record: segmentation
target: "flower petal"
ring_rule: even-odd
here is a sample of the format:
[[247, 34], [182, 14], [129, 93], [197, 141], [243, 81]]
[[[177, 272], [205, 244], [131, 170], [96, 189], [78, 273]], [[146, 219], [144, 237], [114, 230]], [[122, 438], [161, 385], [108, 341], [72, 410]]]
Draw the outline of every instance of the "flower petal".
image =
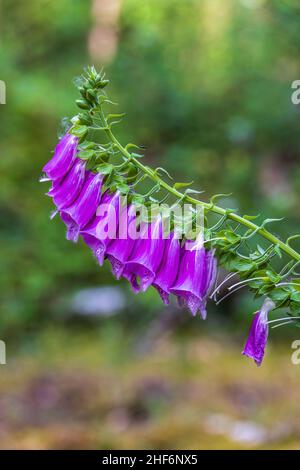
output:
[[68, 133], [60, 140], [55, 149], [54, 155], [50, 161], [44, 166], [43, 171], [51, 180], [55, 180], [63, 177], [69, 170], [76, 156], [77, 150], [78, 139], [74, 136]]
[[169, 299], [170, 289], [176, 279], [179, 267], [181, 249], [180, 242], [176, 237], [174, 233], [171, 233], [169, 238], [166, 240], [165, 245], [164, 255], [162, 261], [155, 278], [153, 285], [157, 290], [165, 304], [169, 304]]
[[120, 217], [119, 236], [114, 240], [112, 240], [107, 249], [106, 252], [107, 257], [111, 264], [113, 273], [119, 280], [122, 275], [124, 270], [125, 264], [132, 252], [135, 244], [135, 240], [130, 237], [129, 228], [136, 220], [136, 213], [135, 206], [131, 205], [128, 209], [126, 205], [126, 207], [122, 208]]
[[82, 189], [78, 197], [73, 204], [62, 211], [60, 213], [62, 219], [67, 226], [67, 240], [78, 241], [79, 232], [92, 218], [95, 214], [100, 201], [103, 176], [100, 174], [86, 173], [86, 179]]
[[126, 274], [126, 278], [130, 279], [132, 284], [132, 278], [130, 275], [140, 279], [140, 290], [145, 291], [152, 283], [155, 277], [158, 268], [162, 260], [164, 251], [165, 241], [163, 238], [163, 227], [161, 217], [158, 217], [155, 221], [150, 224], [145, 224], [141, 231], [140, 238], [135, 243], [134, 249], [125, 266], [124, 273]]
[[183, 250], [183, 254], [181, 259], [179, 273], [176, 282], [169, 291], [179, 298], [179, 304], [187, 306], [193, 315], [200, 311], [202, 318], [206, 319], [206, 301], [209, 290], [214, 282], [216, 273], [216, 262], [213, 255], [213, 252], [207, 252], [203, 246], [196, 242], [187, 241]]
[[55, 180], [50, 191], [46, 194], [53, 198], [53, 201], [59, 211], [67, 207], [72, 204], [80, 192], [82, 188], [84, 182], [85, 176], [85, 163], [81, 160], [77, 159], [68, 174], [64, 178], [63, 180]]
[[268, 315], [269, 311], [275, 308], [275, 303], [267, 297], [260, 311], [257, 312], [254, 317], [250, 328], [249, 335], [242, 353], [243, 354], [251, 358], [255, 361], [258, 366], [260, 366], [264, 357], [266, 344], [267, 342], [269, 329], [268, 326]]
[[100, 265], [103, 264], [107, 247], [110, 243], [110, 242], [116, 238], [116, 234], [118, 223], [118, 217], [120, 198], [120, 192], [110, 193], [107, 191], [103, 195], [95, 217], [80, 232], [85, 242], [93, 251]]

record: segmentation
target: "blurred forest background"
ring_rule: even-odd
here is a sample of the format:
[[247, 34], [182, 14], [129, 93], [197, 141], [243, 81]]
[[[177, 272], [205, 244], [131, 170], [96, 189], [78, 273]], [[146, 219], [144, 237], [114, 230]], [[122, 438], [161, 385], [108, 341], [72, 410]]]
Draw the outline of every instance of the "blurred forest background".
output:
[[256, 305], [245, 289], [216, 308], [210, 304], [206, 323], [173, 306], [163, 309], [155, 291], [134, 297], [125, 283], [113, 281], [108, 264], [101, 270], [81, 242], [76, 246], [66, 241], [64, 225], [56, 218], [50, 222], [51, 202], [44, 194], [47, 188], [37, 182], [56, 142], [60, 118], [75, 114], [76, 92], [71, 80], [88, 64], [103, 65], [110, 81], [110, 95], [128, 115], [117, 131], [122, 143], [134, 141], [147, 147], [147, 162], [164, 167], [181, 181], [195, 180], [194, 187], [204, 191], [207, 199], [214, 193], [234, 193], [226, 203], [244, 213], [261, 213], [266, 217], [285, 217], [284, 221], [273, 228], [282, 237], [299, 231], [300, 164], [300, 109], [291, 103], [291, 83], [300, 77], [300, 5], [298, 0], [62, 0], [0, 0], [0, 77], [7, 85], [6, 105], [1, 105], [0, 172], [0, 257], [0, 337], [7, 344], [7, 365], [0, 365], [0, 448], [112, 448], [300, 448], [300, 366], [291, 365], [291, 341], [300, 338], [300, 329], [288, 327], [271, 330], [271, 339], [264, 364], [260, 369], [240, 355]]

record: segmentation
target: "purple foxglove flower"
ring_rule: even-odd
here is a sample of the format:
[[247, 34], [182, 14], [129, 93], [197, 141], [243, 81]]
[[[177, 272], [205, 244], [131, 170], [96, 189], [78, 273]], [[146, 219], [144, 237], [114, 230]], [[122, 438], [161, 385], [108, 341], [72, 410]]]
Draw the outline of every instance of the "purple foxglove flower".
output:
[[52, 180], [56, 180], [62, 178], [69, 170], [76, 156], [77, 152], [77, 146], [78, 142], [78, 138], [68, 133], [60, 140], [55, 149], [54, 155], [48, 163], [44, 166], [43, 170], [47, 177]]
[[[125, 264], [132, 252], [135, 244], [135, 240], [130, 237], [129, 229], [130, 225], [135, 223], [136, 219], [136, 213], [135, 206], [131, 205], [132, 206], [122, 208], [120, 216], [119, 234], [118, 238], [117, 238], [110, 243], [106, 251], [107, 257], [111, 264], [113, 273], [118, 280], [122, 275], [124, 270]], [[120, 233], [122, 225], [124, 225], [123, 230], [121, 230], [125, 233]]]
[[67, 207], [72, 204], [78, 195], [82, 188], [84, 182], [85, 176], [85, 164], [81, 159], [76, 159], [74, 165], [66, 176], [61, 180], [57, 180], [53, 181], [52, 187], [47, 195], [53, 198], [53, 201], [59, 211]]
[[84, 227], [80, 232], [85, 242], [92, 250], [100, 265], [103, 264], [106, 249], [110, 242], [116, 238], [116, 235], [118, 223], [118, 218], [120, 199], [120, 192], [112, 193], [107, 192], [101, 197], [101, 202], [96, 215], [89, 224]]
[[178, 297], [178, 301], [180, 306], [186, 305], [194, 316], [199, 310], [203, 319], [206, 319], [206, 302], [209, 291], [214, 282], [216, 274], [216, 261], [212, 251], [207, 252], [203, 246], [196, 242], [189, 246], [185, 245], [180, 265], [178, 277], [174, 285], [169, 291]]
[[[165, 242], [167, 241], [163, 237], [163, 226], [161, 217], [158, 217], [153, 223], [144, 225], [141, 231], [140, 238], [137, 239], [132, 253], [125, 265], [123, 276], [130, 281], [134, 292], [145, 291], [152, 284], [163, 257]], [[140, 286], [137, 281], [138, 277], [140, 281]]]
[[255, 361], [258, 366], [260, 366], [264, 357], [265, 349], [268, 337], [268, 315], [269, 311], [275, 308], [275, 304], [270, 298], [266, 298], [261, 308], [261, 310], [256, 313], [254, 317], [250, 328], [249, 335], [242, 353], [243, 354], [251, 358]]
[[100, 173], [94, 174], [86, 171], [86, 178], [82, 189], [78, 197], [73, 204], [61, 211], [60, 214], [62, 219], [67, 226], [67, 239], [77, 242], [80, 230], [90, 221], [95, 214], [100, 201], [103, 177]]
[[155, 278], [153, 285], [157, 290], [165, 304], [169, 304], [169, 299], [170, 289], [174, 283], [176, 279], [179, 267], [181, 250], [180, 241], [176, 237], [174, 233], [171, 233], [169, 238], [165, 241], [165, 246], [164, 255], [162, 261]]

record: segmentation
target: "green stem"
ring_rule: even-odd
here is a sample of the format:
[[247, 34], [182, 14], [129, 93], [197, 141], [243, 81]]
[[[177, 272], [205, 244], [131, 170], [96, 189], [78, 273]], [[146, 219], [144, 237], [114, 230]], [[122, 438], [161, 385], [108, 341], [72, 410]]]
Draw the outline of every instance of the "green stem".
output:
[[252, 222], [233, 212], [229, 212], [222, 208], [213, 204], [204, 202], [182, 193], [163, 180], [150, 168], [144, 165], [137, 159], [130, 154], [121, 144], [114, 135], [108, 125], [103, 111], [100, 106], [99, 110], [101, 118], [103, 122], [103, 126], [108, 137], [114, 144], [126, 159], [130, 160], [132, 162], [155, 182], [159, 184], [164, 189], [178, 198], [183, 199], [192, 204], [201, 205], [207, 212], [211, 211], [220, 215], [225, 216], [238, 223], [243, 225], [249, 229], [256, 232], [274, 245], [276, 245], [285, 253], [297, 261], [300, 261], [300, 254], [282, 241], [263, 227], [258, 226]]

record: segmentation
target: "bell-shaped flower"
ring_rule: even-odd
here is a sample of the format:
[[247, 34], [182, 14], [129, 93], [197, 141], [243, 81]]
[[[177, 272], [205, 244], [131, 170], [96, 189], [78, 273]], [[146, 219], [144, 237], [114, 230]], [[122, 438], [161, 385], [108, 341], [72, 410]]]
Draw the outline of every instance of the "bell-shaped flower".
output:
[[180, 260], [181, 249], [180, 242], [174, 233], [172, 232], [169, 237], [165, 242], [165, 246], [163, 258], [154, 280], [153, 285], [157, 290], [165, 304], [169, 304], [169, 299], [170, 289], [174, 283], [176, 279], [178, 272]]
[[120, 199], [120, 192], [112, 193], [106, 191], [102, 197], [101, 202], [98, 208], [95, 216], [80, 232], [85, 242], [92, 250], [100, 265], [104, 264], [103, 263], [107, 247], [111, 241], [115, 239], [118, 225], [118, 218]]
[[246, 355], [254, 360], [259, 367], [262, 362], [265, 353], [265, 349], [268, 337], [269, 328], [268, 327], [268, 317], [269, 311], [275, 308], [275, 303], [267, 297], [262, 306], [260, 311], [255, 314], [250, 328], [249, 335], [247, 340], [242, 354]]
[[169, 291], [178, 297], [179, 306], [187, 306], [193, 315], [200, 311], [202, 318], [206, 319], [206, 303], [210, 288], [214, 282], [216, 274], [216, 261], [212, 251], [207, 252], [203, 246], [203, 245], [198, 242], [186, 242], [181, 259], [177, 280]]
[[81, 159], [76, 159], [74, 164], [66, 176], [61, 180], [57, 180], [53, 181], [52, 187], [47, 195], [53, 198], [53, 201], [56, 206], [58, 211], [60, 211], [65, 208], [72, 204], [80, 192], [82, 188], [86, 174], [85, 169], [85, 164]]
[[56, 180], [64, 177], [71, 167], [76, 157], [78, 141], [77, 137], [67, 133], [59, 142], [56, 147], [53, 156], [44, 167], [43, 171], [47, 176], [50, 180]]
[[[140, 236], [136, 241], [133, 251], [125, 265], [123, 276], [130, 281], [134, 292], [142, 291], [146, 291], [155, 279], [156, 273], [161, 263], [163, 257], [165, 244], [166, 241], [163, 237], [163, 228], [162, 219], [159, 215], [156, 220], [148, 224], [143, 224], [141, 229]], [[136, 282], [139, 277], [140, 283]]]
[[124, 270], [125, 264], [132, 252], [135, 244], [135, 239], [131, 235], [132, 230], [131, 229], [132, 225], [136, 223], [136, 210], [134, 205], [127, 207], [127, 205], [121, 208], [119, 227], [118, 232], [118, 237], [110, 243], [106, 251], [107, 258], [111, 264], [113, 273], [118, 280], [122, 275]]
[[77, 242], [80, 230], [85, 227], [95, 214], [100, 201], [103, 177], [100, 173], [94, 174], [86, 171], [86, 178], [82, 189], [76, 200], [69, 206], [60, 212], [61, 217], [67, 227], [67, 239]]

